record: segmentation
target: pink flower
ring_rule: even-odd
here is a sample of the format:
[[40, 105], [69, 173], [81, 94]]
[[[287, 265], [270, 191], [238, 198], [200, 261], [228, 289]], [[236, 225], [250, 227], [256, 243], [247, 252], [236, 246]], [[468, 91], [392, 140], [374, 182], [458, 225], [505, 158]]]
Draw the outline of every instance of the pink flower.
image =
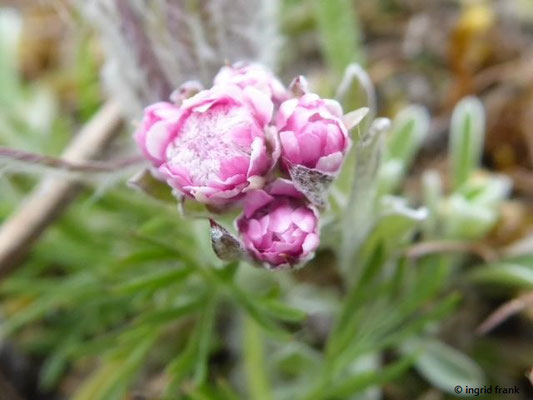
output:
[[326, 173], [335, 173], [340, 169], [344, 156], [349, 148], [350, 142], [347, 128], [342, 120], [343, 114], [340, 104], [334, 100], [322, 99], [317, 95], [312, 93], [307, 93], [301, 97], [288, 100], [282, 103], [276, 117], [276, 126], [279, 132], [282, 160], [287, 169], [291, 165], [300, 165]]
[[237, 221], [237, 227], [243, 240], [244, 246], [256, 261], [265, 262], [274, 268], [279, 268], [293, 266], [311, 258], [319, 244], [318, 215], [315, 209], [307, 205], [302, 196], [294, 187], [290, 181], [279, 179], [264, 190], [256, 190], [249, 193], [245, 200], [244, 213]]
[[135, 133], [134, 138], [143, 154], [155, 167], [159, 167], [163, 162], [164, 157], [159, 147], [153, 148], [153, 144], [159, 143], [159, 137], [163, 136], [167, 137], [166, 133], [171, 125], [175, 122], [180, 115], [180, 109], [171, 103], [163, 102], [158, 102], [145, 108], [142, 123]]
[[[252, 188], [262, 187], [264, 178], [276, 161], [267, 149], [266, 128], [272, 117], [273, 105], [268, 96], [253, 87], [240, 88], [234, 85], [217, 85], [210, 89], [202, 91], [192, 97], [184, 100], [177, 112], [170, 114], [168, 119], [159, 121], [154, 124], [147, 124], [135, 135], [140, 147], [170, 186], [200, 202], [217, 206], [224, 205], [241, 197], [244, 192]], [[144, 118], [150, 122], [150, 106]]]
[[222, 67], [214, 79], [214, 84], [234, 84], [242, 88], [252, 86], [270, 95], [273, 102], [277, 106], [290, 97], [289, 94], [281, 82], [267, 69], [260, 64], [243, 62], [238, 62], [231, 66]]

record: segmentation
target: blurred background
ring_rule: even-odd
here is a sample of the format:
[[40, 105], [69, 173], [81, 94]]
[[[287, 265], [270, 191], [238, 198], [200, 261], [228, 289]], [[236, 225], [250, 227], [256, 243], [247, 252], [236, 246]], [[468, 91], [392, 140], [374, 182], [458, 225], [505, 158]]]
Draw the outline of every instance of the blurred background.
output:
[[[313, 388], [331, 365], [325, 362], [334, 315], [360, 310], [390, 317], [400, 303], [374, 304], [371, 293], [357, 300], [344, 295], [343, 275], [337, 271], [334, 253], [324, 248], [304, 270], [272, 276], [247, 268], [213, 273], [202, 267], [214, 263], [202, 223], [179, 220], [174, 206], [155, 202], [126, 187], [125, 181], [137, 171], [134, 166], [107, 173], [83, 175], [84, 187], [63, 188], [64, 202], [52, 209], [37, 243], [0, 266], [0, 400], [110, 399], [292, 399], [301, 398], [435, 400], [454, 398], [453, 385], [517, 387], [519, 394], [488, 394], [482, 399], [533, 399], [533, 113], [533, 2], [529, 0], [433, 0], [237, 1], [169, 1], [168, 14], [160, 15], [155, 2], [137, 1], [0, 0], [0, 145], [58, 157], [93, 117], [109, 128], [93, 155], [102, 160], [117, 153], [126, 158], [136, 154], [130, 135], [144, 105], [167, 97], [182, 81], [195, 78], [208, 83], [225, 60], [251, 59], [263, 62], [279, 73], [286, 86], [297, 75], [304, 74], [317, 93], [332, 97], [348, 63], [357, 61], [365, 68], [377, 92], [378, 115], [393, 119], [407, 106], [418, 103], [432, 115], [428, 130], [402, 186], [401, 193], [415, 205], [422, 204], [423, 176], [430, 169], [441, 178], [443, 192], [450, 192], [448, 136], [453, 109], [464, 96], [478, 96], [486, 111], [485, 135], [480, 166], [485, 174], [503, 174], [513, 185], [509, 196], [498, 204], [496, 222], [482, 235], [463, 239], [467, 250], [444, 274], [428, 270], [421, 287], [439, 281], [430, 295], [417, 298], [412, 313], [386, 327], [362, 315], [352, 336], [361, 343], [356, 362], [334, 380], [331, 392]], [[73, 177], [66, 172], [2, 159], [0, 166], [0, 223], [5, 222], [44, 179], [62, 183]], [[459, 295], [458, 302], [423, 326], [414, 327], [429, 308], [448, 294]], [[413, 343], [408, 336], [432, 340], [422, 360], [400, 364]], [[392, 334], [409, 326], [401, 340]], [[420, 233], [411, 237], [410, 243], [420, 241]], [[292, 338], [279, 339], [287, 330]]]

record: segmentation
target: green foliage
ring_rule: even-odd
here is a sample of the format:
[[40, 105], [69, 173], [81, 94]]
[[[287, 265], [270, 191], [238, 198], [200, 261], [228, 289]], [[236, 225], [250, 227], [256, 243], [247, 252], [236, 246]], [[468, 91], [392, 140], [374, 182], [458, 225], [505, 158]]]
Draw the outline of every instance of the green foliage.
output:
[[384, 155], [383, 165], [380, 170], [379, 181], [379, 193], [384, 194], [394, 192], [402, 181], [408, 169], [412, 163], [429, 129], [430, 118], [427, 110], [419, 106], [409, 106], [399, 113], [394, 120], [390, 134], [387, 138], [386, 152]]
[[414, 339], [406, 343], [405, 347], [409, 349], [414, 346], [422, 349], [421, 354], [415, 361], [415, 366], [419, 373], [423, 376], [436, 387], [448, 393], [454, 394], [454, 388], [458, 385], [464, 387], [468, 386], [472, 388], [484, 387], [485, 381], [483, 372], [475, 362], [465, 355], [453, 348], [443, 343], [436, 340], [422, 340]]
[[526, 256], [524, 257], [518, 257], [484, 265], [480, 265], [473, 269], [467, 276], [474, 282], [487, 285], [502, 287], [522, 289], [533, 289], [533, 256]]
[[[414, 261], [405, 253], [422, 231], [425, 239], [479, 239], [498, 219], [498, 207], [509, 189], [507, 180], [488, 175], [481, 178], [475, 175], [482, 138], [482, 117], [472, 98], [455, 111], [451, 144], [456, 185], [452, 193], [444, 194], [438, 174], [425, 175], [422, 206], [414, 209], [401, 194], [402, 182], [428, 129], [428, 114], [416, 105], [406, 109], [394, 119], [391, 132], [382, 118], [355, 133], [352, 179], [344, 181], [331, 196], [335, 204], [324, 213], [323, 242], [327, 261], [307, 266], [311, 279], [296, 272], [273, 272], [255, 269], [243, 263], [221, 264], [209, 247], [208, 221], [182, 217], [167, 195], [148, 178], [141, 182], [162, 201], [156, 201], [121, 184], [95, 194], [89, 189], [46, 234], [23, 267], [0, 284], [0, 306], [5, 319], [1, 325], [2, 335], [16, 339], [21, 346], [45, 360], [39, 378], [45, 388], [55, 388], [70, 371], [88, 373], [73, 398], [77, 400], [117, 400], [154, 378], [161, 382], [163, 399], [349, 399], [373, 387], [376, 391], [414, 366], [430, 383], [447, 391], [452, 382], [479, 386], [483, 378], [472, 360], [432, 338], [439, 322], [454, 310], [461, 298], [451, 287], [456, 257], [430, 255]], [[352, 60], [361, 58], [351, 4], [345, 1], [314, 1], [328, 62], [339, 72]], [[470, 277], [477, 282], [504, 282], [529, 286], [531, 264], [524, 260], [513, 260], [474, 269]], [[80, 104], [82, 118], [92, 115], [97, 98], [96, 67], [82, 44], [75, 76], [84, 95]], [[0, 111], [0, 140], [11, 145], [18, 144], [43, 150], [42, 143], [34, 143], [35, 129], [20, 115]], [[29, 188], [11, 176], [1, 178], [0, 216], [5, 217]], [[52, 113], [48, 139], [56, 152], [69, 133], [70, 118]], [[322, 270], [334, 275], [336, 284], [321, 280]], [[25, 95], [17, 82], [14, 98], [24, 101]], [[13, 70], [0, 71], [0, 86], [5, 84], [5, 76]], [[189, 215], [200, 211], [181, 207]], [[11, 133], [22, 127], [20, 136]]]
[[313, 0], [315, 16], [321, 36], [322, 44], [322, 50], [330, 68], [340, 76], [349, 63], [353, 62], [364, 63], [364, 56], [360, 41], [361, 41], [359, 23], [351, 2], [347, 0]]
[[455, 189], [460, 187], [471, 175], [474, 170], [478, 168], [484, 141], [485, 129], [485, 116], [483, 106], [477, 98], [469, 97], [462, 100], [455, 108], [451, 119], [450, 138], [450, 153], [452, 169], [451, 174]]

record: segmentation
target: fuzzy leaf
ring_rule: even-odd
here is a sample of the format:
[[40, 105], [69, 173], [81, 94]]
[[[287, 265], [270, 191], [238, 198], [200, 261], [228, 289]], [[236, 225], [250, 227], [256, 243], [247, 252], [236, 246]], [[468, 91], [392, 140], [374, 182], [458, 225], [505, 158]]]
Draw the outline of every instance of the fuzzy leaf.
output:
[[151, 172], [147, 169], [144, 169], [132, 177], [128, 182], [129, 187], [140, 190], [149, 196], [160, 201], [172, 203], [176, 203], [176, 197], [173, 196], [171, 188], [165, 183], [155, 178]]
[[450, 150], [453, 184], [456, 189], [465, 182], [479, 165], [482, 151], [485, 133], [485, 114], [482, 103], [476, 97], [467, 97], [457, 104], [454, 110], [452, 117], [450, 131]]
[[499, 286], [506, 286], [527, 289], [533, 289], [533, 265], [529, 265], [507, 262], [502, 262], [479, 267], [473, 270], [469, 275], [470, 279], [476, 282], [486, 284], [491, 284]]
[[246, 369], [249, 397], [260, 400], [268, 400], [273, 399], [265, 367], [265, 360], [263, 339], [259, 327], [253, 319], [246, 317], [243, 324], [244, 332], [244, 342], [243, 347], [244, 361]]
[[341, 73], [350, 62], [363, 62], [364, 57], [360, 43], [360, 30], [358, 21], [353, 7], [351, 2], [347, 0], [314, 0], [313, 3], [316, 17], [322, 40], [322, 50], [326, 59], [330, 65], [337, 73]]
[[377, 176], [381, 162], [381, 157], [383, 146], [383, 135], [390, 126], [390, 121], [385, 118], [379, 118], [373, 122], [366, 136], [361, 139], [356, 145], [355, 151], [356, 159], [355, 174], [350, 197], [345, 211], [343, 223], [343, 239], [341, 253], [341, 269], [350, 276], [349, 269], [356, 265], [354, 257], [370, 230], [375, 219], [377, 188]]
[[454, 389], [457, 385], [473, 387], [482, 387], [485, 382], [484, 374], [478, 365], [467, 356], [459, 351], [443, 343], [436, 340], [411, 340], [404, 348], [404, 350], [413, 348], [411, 346], [422, 347], [422, 355], [416, 359], [415, 366], [419, 373], [427, 379], [431, 384], [448, 393], [454, 394]]
[[219, 258], [224, 261], [235, 261], [243, 258], [245, 254], [243, 246], [240, 240], [223, 227], [210, 218], [211, 236], [211, 242], [213, 250], [217, 256]]
[[328, 188], [334, 179], [333, 175], [324, 173], [320, 171], [299, 165], [292, 165], [289, 169], [289, 173], [293, 181], [295, 188], [306, 196], [306, 197], [310, 202], [319, 207], [326, 207]]
[[366, 117], [369, 112], [369, 108], [367, 107], [363, 107], [349, 112], [343, 116], [343, 121], [347, 129], [350, 130], [356, 126], [359, 125], [362, 120]]

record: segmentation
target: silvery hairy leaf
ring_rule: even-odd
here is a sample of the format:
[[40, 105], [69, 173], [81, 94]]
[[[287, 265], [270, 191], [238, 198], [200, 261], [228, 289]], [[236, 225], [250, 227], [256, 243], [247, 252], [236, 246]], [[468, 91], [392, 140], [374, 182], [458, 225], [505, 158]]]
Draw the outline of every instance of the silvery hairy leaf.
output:
[[450, 149], [452, 176], [454, 187], [457, 188], [465, 182], [479, 165], [482, 151], [485, 133], [485, 112], [481, 101], [475, 97], [467, 97], [458, 103], [455, 108], [452, 115], [450, 131]]
[[341, 245], [341, 266], [344, 272], [350, 277], [349, 271], [354, 265], [354, 257], [375, 222], [376, 212], [377, 178], [381, 161], [384, 134], [390, 127], [390, 121], [386, 118], [378, 118], [373, 122], [368, 131], [355, 146], [355, 155], [356, 159], [355, 174], [351, 192], [343, 217], [343, 239]]
[[311, 169], [301, 165], [292, 165], [289, 169], [289, 173], [293, 181], [295, 188], [306, 196], [307, 199], [313, 204], [319, 207], [325, 207], [327, 203], [328, 188], [334, 179], [333, 175], [324, 173], [315, 169]]
[[173, 194], [170, 187], [164, 182], [157, 179], [149, 169], [143, 169], [129, 179], [127, 183], [129, 187], [139, 190], [151, 197], [160, 201], [176, 203], [176, 198]]
[[233, 235], [226, 229], [212, 219], [210, 219], [210, 230], [212, 247], [217, 257], [224, 261], [235, 261], [243, 258], [245, 253], [241, 241]]

